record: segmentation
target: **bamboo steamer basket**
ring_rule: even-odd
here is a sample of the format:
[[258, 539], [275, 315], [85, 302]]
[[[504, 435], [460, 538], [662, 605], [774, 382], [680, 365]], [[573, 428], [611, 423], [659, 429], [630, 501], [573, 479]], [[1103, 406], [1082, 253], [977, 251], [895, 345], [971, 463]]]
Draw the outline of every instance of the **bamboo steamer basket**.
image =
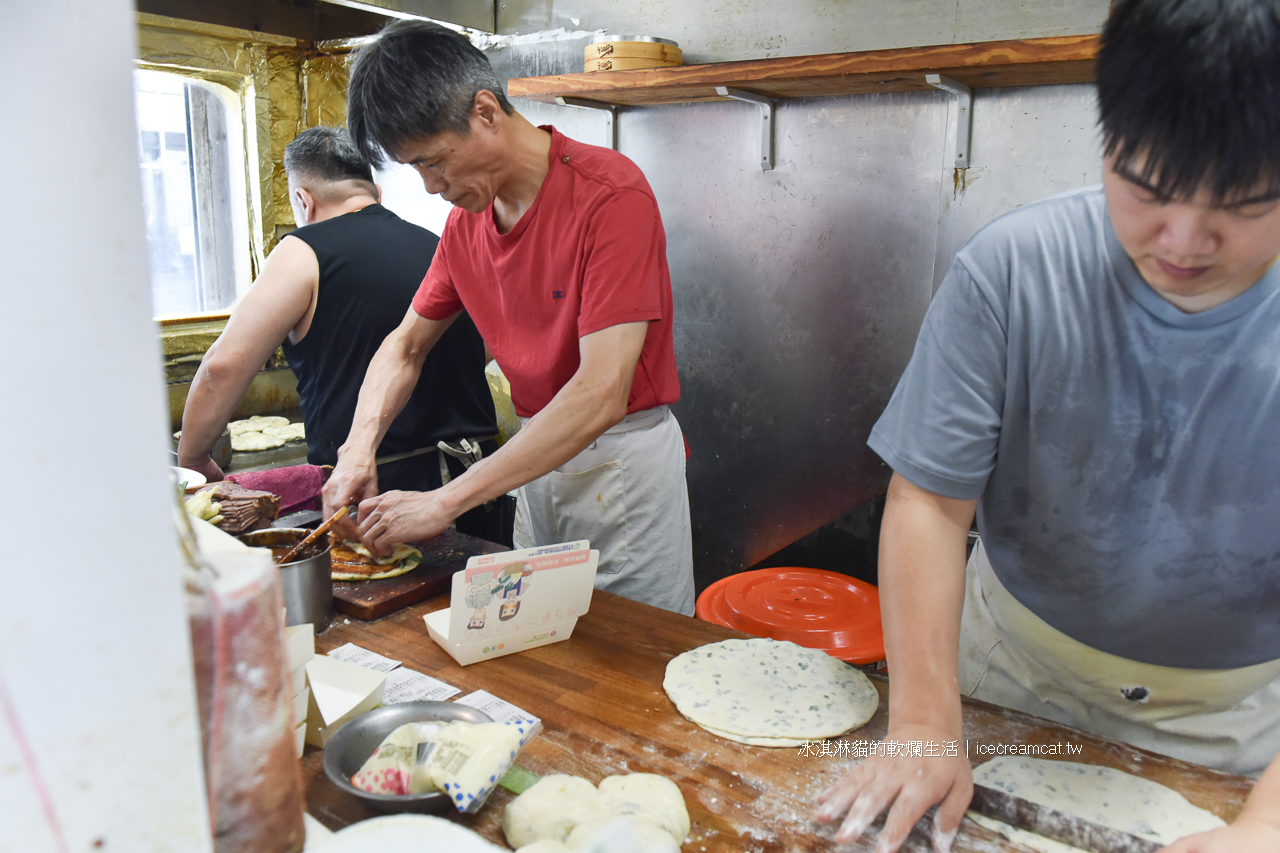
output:
[[585, 64], [585, 72], [590, 73], [601, 71], [616, 71], [678, 66], [680, 62], [660, 62], [648, 59], [611, 57], [602, 59], [587, 60]]
[[584, 51], [585, 67], [586, 72], [610, 70], [623, 70], [680, 65], [683, 61], [682, 52], [676, 42], [649, 36], [626, 35], [609, 37], [587, 46]]

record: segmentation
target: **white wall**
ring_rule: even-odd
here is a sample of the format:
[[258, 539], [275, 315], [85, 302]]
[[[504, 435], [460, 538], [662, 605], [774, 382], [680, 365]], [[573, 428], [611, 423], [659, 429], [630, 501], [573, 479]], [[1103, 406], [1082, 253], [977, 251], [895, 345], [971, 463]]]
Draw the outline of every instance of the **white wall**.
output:
[[7, 197], [0, 209], [0, 254], [4, 259], [5, 330], [0, 335], [0, 446], [4, 452], [0, 586], [5, 591], [0, 619], [0, 851], [18, 853], [53, 851], [207, 851], [209, 847], [188, 636], [171, 510], [173, 499], [165, 460], [167, 417], [157, 333], [153, 324], [135, 137], [131, 68], [136, 51], [134, 6], [127, 0], [44, 0], [0, 6], [0, 28], [7, 45], [0, 57], [0, 114], [8, 119], [0, 143]]
[[382, 191], [381, 204], [402, 218], [432, 232], [438, 236], [442, 233], [448, 215], [453, 206], [438, 196], [427, 193], [420, 177], [414, 169], [407, 165], [391, 162], [375, 172], [375, 179]]

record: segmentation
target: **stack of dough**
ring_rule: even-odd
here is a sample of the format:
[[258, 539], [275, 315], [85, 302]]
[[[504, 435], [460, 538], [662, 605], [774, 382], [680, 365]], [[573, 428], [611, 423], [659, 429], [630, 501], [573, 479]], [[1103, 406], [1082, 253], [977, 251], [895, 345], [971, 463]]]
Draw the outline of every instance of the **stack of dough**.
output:
[[681, 790], [670, 780], [660, 775], [639, 773], [606, 777], [598, 788], [582, 777], [557, 774], [544, 777], [509, 804], [504, 811], [503, 828], [507, 841], [521, 853], [563, 853], [570, 850], [596, 850], [606, 838], [619, 839], [606, 845], [611, 852], [629, 848], [647, 853], [677, 853], [691, 825]]
[[[974, 782], [1059, 811], [1163, 845], [1168, 845], [1183, 837], [1223, 826], [1224, 822], [1214, 814], [1193, 805], [1175, 791], [1157, 783], [1110, 768], [1065, 761], [1008, 756], [996, 758], [981, 765], [974, 772]], [[1073, 846], [1056, 841], [970, 811], [968, 816], [981, 825], [998, 832], [1015, 842], [1042, 853], [1088, 853]]]
[[866, 724], [879, 707], [879, 693], [862, 672], [828, 654], [784, 641], [754, 639], [724, 641], [693, 649], [670, 660], [662, 686], [684, 717], [722, 738], [756, 746], [789, 747], [837, 736]]
[[232, 448], [236, 451], [259, 451], [282, 446], [288, 442], [305, 439], [305, 427], [302, 423], [293, 424], [287, 418], [280, 416], [262, 416], [254, 415], [248, 419], [235, 421], [228, 424], [228, 429], [231, 434]]

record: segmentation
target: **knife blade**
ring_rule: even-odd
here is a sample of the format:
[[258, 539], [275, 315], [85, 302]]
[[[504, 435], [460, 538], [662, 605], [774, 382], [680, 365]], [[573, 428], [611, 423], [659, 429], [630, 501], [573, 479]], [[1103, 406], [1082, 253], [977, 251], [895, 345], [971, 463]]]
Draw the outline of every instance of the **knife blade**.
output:
[[1064, 812], [1057, 811], [1014, 795], [975, 783], [970, 809], [1013, 826], [1095, 853], [1155, 853], [1165, 846]]

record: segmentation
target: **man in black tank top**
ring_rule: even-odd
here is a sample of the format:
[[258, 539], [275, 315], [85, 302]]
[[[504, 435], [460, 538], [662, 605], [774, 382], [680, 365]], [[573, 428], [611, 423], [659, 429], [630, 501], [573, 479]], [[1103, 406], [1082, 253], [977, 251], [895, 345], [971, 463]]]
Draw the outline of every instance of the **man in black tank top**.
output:
[[[311, 464], [333, 464], [351, 426], [361, 383], [378, 347], [404, 317], [434, 255], [438, 237], [382, 208], [371, 170], [342, 130], [320, 127], [303, 131], [285, 150], [285, 165], [297, 229], [279, 242], [253, 286], [236, 307], [223, 333], [205, 355], [187, 398], [178, 463], [219, 481], [222, 474], [209, 452], [254, 377], [281, 344], [298, 381]], [[484, 342], [465, 313], [446, 333], [427, 358], [420, 380], [379, 446], [378, 488], [423, 491], [440, 487], [442, 458], [456, 477], [465, 469], [458, 459], [440, 455], [436, 443], [481, 439], [484, 452], [495, 451], [496, 415], [486, 380]], [[458, 530], [503, 541], [498, 513], [482, 507], [458, 521]]]

